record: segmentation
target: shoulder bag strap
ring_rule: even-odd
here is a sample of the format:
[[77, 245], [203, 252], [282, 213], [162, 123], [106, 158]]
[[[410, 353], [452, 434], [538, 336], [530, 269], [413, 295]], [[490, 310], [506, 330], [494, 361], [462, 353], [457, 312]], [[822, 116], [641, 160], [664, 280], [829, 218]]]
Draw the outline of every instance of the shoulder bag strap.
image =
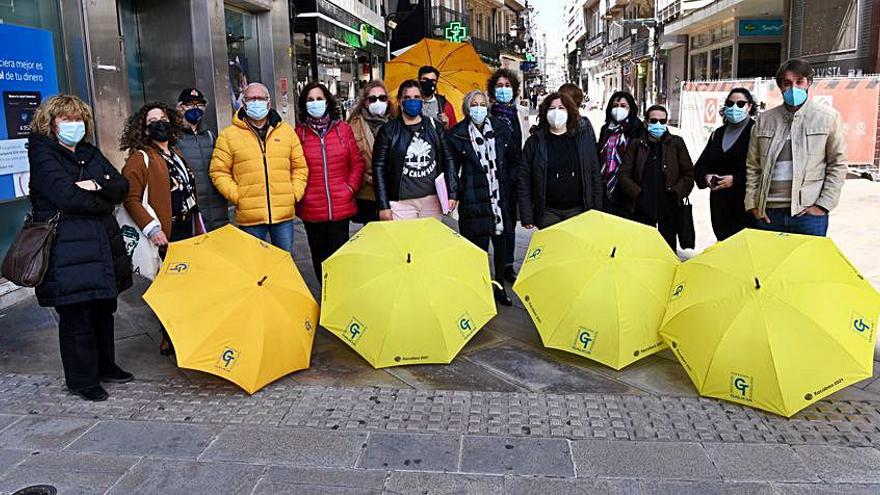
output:
[[142, 204], [147, 205], [149, 204], [148, 197], [149, 199], [149, 157], [147, 153], [143, 150], [138, 151], [143, 155], [145, 167], [148, 173], [147, 181], [146, 181], [142, 200]]

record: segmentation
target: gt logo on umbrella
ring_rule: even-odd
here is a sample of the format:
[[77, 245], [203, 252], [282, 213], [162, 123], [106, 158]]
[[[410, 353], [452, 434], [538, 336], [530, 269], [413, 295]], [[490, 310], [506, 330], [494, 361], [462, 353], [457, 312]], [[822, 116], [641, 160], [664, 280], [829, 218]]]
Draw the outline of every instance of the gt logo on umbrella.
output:
[[683, 283], [676, 285], [673, 290], [671, 297], [671, 299], [676, 299], [680, 297], [683, 293], [685, 289], [685, 285], [686, 284]]
[[357, 320], [353, 318], [347, 326], [343, 336], [347, 341], [353, 345], [356, 345], [366, 330], [366, 326]]
[[188, 271], [188, 263], [184, 262], [180, 262], [169, 266], [167, 271], [170, 273], [175, 273], [179, 274]]
[[474, 331], [475, 327], [474, 323], [470, 317], [468, 313], [465, 313], [459, 317], [457, 322], [457, 326], [463, 337], [467, 337]]
[[732, 373], [731, 376], [731, 396], [735, 399], [751, 401], [753, 391], [752, 382], [752, 378], [748, 376]]
[[590, 354], [595, 341], [597, 337], [597, 332], [592, 330], [581, 327], [578, 332], [573, 346], [574, 350], [584, 354]]
[[861, 315], [854, 313], [851, 319], [852, 322], [851, 327], [853, 331], [854, 331], [863, 337], [870, 340], [873, 336], [873, 324]]
[[230, 371], [234, 367], [238, 360], [239, 352], [231, 347], [225, 347], [217, 363], [217, 367], [222, 369], [226, 371]]
[[526, 259], [526, 261], [531, 261], [536, 260], [540, 258], [543, 252], [543, 246], [539, 247], [537, 247], [531, 251], [528, 255]]

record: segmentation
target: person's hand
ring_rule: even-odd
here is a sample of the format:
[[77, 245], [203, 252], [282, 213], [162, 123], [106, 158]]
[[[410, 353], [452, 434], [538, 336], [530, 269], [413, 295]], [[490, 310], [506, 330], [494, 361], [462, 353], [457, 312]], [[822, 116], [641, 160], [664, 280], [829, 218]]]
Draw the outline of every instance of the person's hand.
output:
[[157, 247], [168, 246], [168, 241], [163, 231], [160, 230], [148, 238]]
[[799, 212], [796, 216], [799, 217], [806, 215], [813, 216], [824, 216], [827, 214], [825, 210], [817, 206], [813, 205]]
[[392, 221], [393, 219], [392, 210], [390, 209], [382, 209], [384, 210], [379, 210], [379, 217], [380, 221]]
[[706, 174], [704, 178], [705, 179], [705, 183], [711, 188], [709, 189], [714, 189], [712, 182], [713, 177], [716, 175], [712, 174]]
[[753, 215], [756, 220], [761, 220], [768, 224], [772, 223], [766, 213], [762, 215], [757, 208], [755, 208], [748, 211]]
[[444, 125], [448, 125], [449, 120], [445, 113], [441, 112], [438, 115], [438, 120], [444, 124]]
[[526, 224], [528, 225], [523, 225], [524, 228], [530, 230], [534, 229], [536, 227], [532, 224]]
[[732, 187], [734, 183], [734, 179], [732, 175], [726, 175], [724, 176], [719, 176], [719, 180], [716, 186], [713, 190], [721, 190], [726, 189]]
[[458, 202], [457, 200], [449, 200], [448, 204], [449, 210], [450, 213], [456, 209]]

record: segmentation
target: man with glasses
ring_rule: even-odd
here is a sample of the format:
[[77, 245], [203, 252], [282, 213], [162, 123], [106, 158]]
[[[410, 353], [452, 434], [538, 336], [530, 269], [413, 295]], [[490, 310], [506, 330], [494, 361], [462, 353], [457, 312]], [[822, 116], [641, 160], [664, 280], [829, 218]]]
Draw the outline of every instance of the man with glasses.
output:
[[448, 130], [457, 124], [457, 120], [453, 106], [449, 102], [444, 96], [436, 92], [437, 87], [440, 74], [439, 70], [431, 66], [424, 66], [419, 69], [418, 74], [419, 82], [423, 100], [423, 109], [422, 114], [429, 118], [438, 120], [444, 124]]
[[218, 136], [210, 167], [211, 179], [221, 194], [236, 206], [236, 222], [243, 230], [284, 250], [292, 253], [295, 204], [303, 197], [308, 176], [308, 170], [300, 142], [293, 129], [276, 111], [270, 108], [271, 100], [267, 86], [259, 83], [251, 83], [245, 89], [243, 98], [244, 106], [234, 115], [232, 125], [222, 130]]

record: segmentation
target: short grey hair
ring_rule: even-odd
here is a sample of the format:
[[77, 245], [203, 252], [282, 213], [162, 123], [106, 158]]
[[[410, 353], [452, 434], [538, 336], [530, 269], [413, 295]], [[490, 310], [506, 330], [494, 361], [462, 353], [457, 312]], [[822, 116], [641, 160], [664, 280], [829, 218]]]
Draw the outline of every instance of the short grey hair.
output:
[[242, 93], [242, 94], [246, 93], [249, 89], [256, 88], [260, 88], [264, 89], [267, 94], [271, 96], [269, 90], [269, 88], [265, 85], [259, 82], [252, 82], [247, 85]]
[[490, 101], [486, 93], [480, 89], [476, 89], [467, 93], [464, 97], [462, 103], [462, 111], [464, 116], [469, 115], [469, 109], [471, 106], [472, 100], [478, 95], [482, 95], [486, 102], [487, 106], [489, 105]]

